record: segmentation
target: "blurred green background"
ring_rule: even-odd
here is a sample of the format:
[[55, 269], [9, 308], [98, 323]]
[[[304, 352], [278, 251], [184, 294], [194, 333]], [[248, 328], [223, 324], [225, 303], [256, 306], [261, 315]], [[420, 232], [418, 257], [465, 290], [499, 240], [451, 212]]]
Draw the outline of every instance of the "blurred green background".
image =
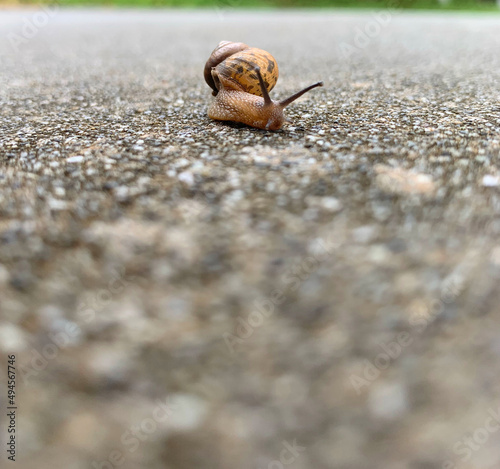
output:
[[500, 0], [317, 0], [313, 1], [307, 0], [0, 0], [0, 5], [25, 4], [39, 4], [56, 3], [62, 5], [123, 6], [172, 7], [198, 7], [227, 8], [250, 7], [284, 8], [297, 7], [312, 7], [373, 8], [436, 9], [451, 10], [473, 10], [500, 11]]

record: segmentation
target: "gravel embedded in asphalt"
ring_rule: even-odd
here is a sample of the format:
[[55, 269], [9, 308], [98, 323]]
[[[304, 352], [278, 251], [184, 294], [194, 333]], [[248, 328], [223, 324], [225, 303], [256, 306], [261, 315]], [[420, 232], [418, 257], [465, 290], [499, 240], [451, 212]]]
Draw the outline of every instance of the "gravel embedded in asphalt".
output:
[[[500, 465], [499, 433], [478, 431], [498, 408], [499, 376], [500, 164], [500, 16], [440, 13], [283, 12], [92, 10], [55, 10], [0, 11], [0, 348], [4, 355], [16, 353], [19, 368], [18, 467], [24, 469], [108, 467], [162, 469], [214, 468], [421, 469], [463, 468], [488, 469]], [[212, 96], [201, 75], [207, 57], [220, 40], [237, 40], [270, 51], [278, 61], [281, 76], [271, 96], [280, 98], [321, 79], [325, 83], [286, 109], [290, 124], [275, 133], [211, 121], [205, 113]]]

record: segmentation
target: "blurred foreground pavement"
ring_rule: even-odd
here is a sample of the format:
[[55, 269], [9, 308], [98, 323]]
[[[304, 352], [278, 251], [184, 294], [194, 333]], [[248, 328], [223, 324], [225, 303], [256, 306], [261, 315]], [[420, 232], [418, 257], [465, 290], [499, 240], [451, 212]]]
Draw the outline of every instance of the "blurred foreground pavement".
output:
[[[500, 17], [437, 14], [292, 12], [280, 13], [52, 10], [0, 12], [0, 346], [3, 358], [15, 352], [18, 366], [18, 468], [279, 469], [391, 469], [498, 468], [500, 464], [500, 288], [500, 100]], [[211, 93], [202, 78], [202, 68], [212, 49], [223, 39], [240, 41], [269, 50], [278, 60], [281, 76], [273, 96], [282, 97], [321, 78], [326, 84], [289, 108], [290, 126], [275, 134], [211, 121], [205, 116]]]

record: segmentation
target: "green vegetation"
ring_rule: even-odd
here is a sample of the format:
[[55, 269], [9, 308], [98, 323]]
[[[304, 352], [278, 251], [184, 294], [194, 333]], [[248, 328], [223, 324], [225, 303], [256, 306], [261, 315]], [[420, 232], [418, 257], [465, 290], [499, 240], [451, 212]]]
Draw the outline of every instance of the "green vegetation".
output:
[[312, 1], [304, 0], [18, 0], [18, 3], [26, 4], [33, 3], [57, 3], [61, 5], [130, 6], [159, 7], [205, 7], [229, 9], [243, 7], [275, 8], [304, 7], [310, 8], [317, 7], [368, 8], [385, 8], [426, 9], [498, 11], [499, 7], [495, 0], [374, 0], [316, 0]]

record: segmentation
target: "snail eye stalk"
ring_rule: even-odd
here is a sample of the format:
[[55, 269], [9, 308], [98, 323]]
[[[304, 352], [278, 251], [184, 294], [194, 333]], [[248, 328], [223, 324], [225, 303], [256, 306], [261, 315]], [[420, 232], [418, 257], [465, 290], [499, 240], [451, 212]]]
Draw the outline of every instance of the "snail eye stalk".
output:
[[269, 95], [268, 91], [261, 74], [260, 69], [261, 68], [257, 67], [255, 69], [259, 82], [264, 100], [265, 105], [269, 105], [273, 102], [272, 101]]
[[279, 102], [280, 106], [284, 108], [300, 97], [307, 92], [314, 88], [323, 86], [323, 82], [318, 82], [298, 92], [286, 99]]

